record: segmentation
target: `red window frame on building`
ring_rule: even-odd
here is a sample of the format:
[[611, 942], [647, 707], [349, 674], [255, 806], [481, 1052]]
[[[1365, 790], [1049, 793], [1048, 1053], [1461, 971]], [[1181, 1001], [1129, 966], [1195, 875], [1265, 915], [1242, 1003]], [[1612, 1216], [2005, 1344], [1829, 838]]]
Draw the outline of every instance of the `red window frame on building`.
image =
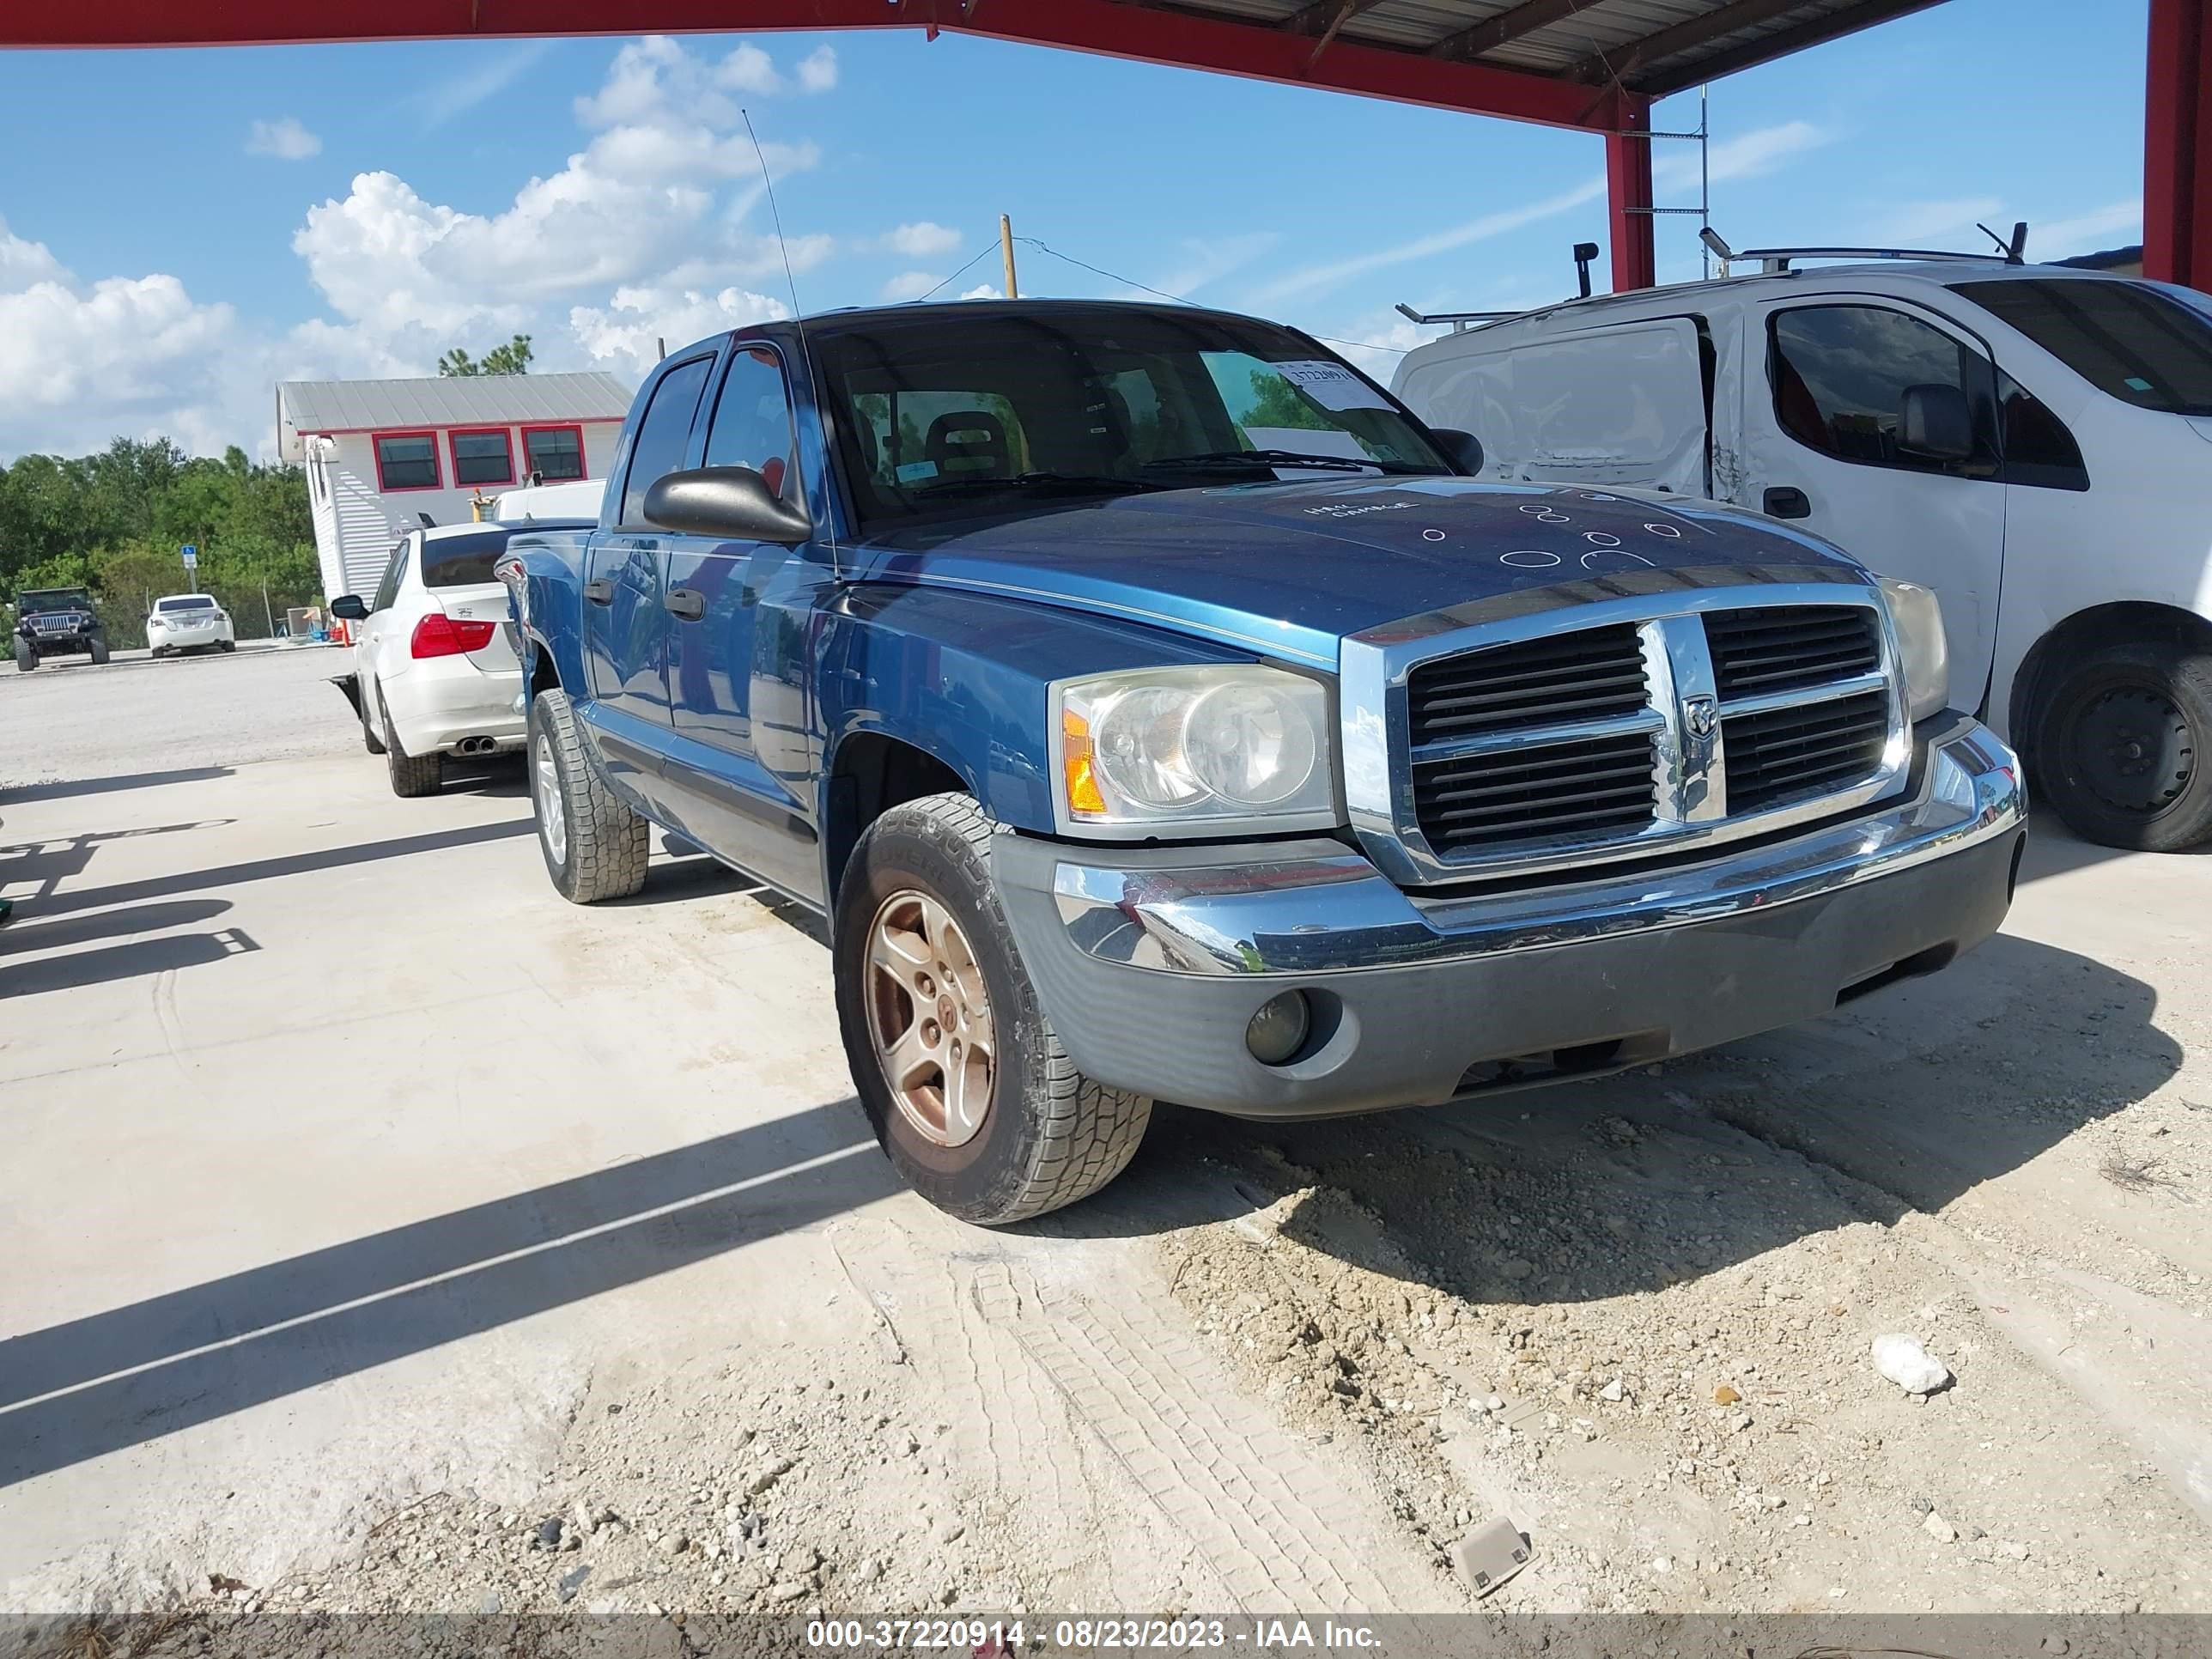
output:
[[[480, 488], [489, 485], [513, 485], [516, 483], [514, 443], [512, 429], [507, 427], [468, 428], [450, 428], [447, 433], [449, 454], [452, 463], [451, 476], [455, 488]], [[461, 437], [498, 436], [502, 440], [506, 459], [506, 472], [502, 477], [476, 480], [464, 480], [461, 477], [461, 459], [458, 449], [458, 441]]]
[[[436, 428], [429, 429], [399, 429], [374, 432], [370, 435], [380, 494], [404, 493], [441, 489], [444, 487]], [[387, 439], [427, 439], [429, 444], [429, 455], [434, 477], [429, 484], [390, 485], [386, 479], [381, 443]]]
[[[533, 434], [571, 432], [575, 436], [579, 471], [574, 477], [580, 480], [589, 479], [590, 472], [583, 427], [580, 422], [529, 425], [521, 426], [522, 460], [526, 472], [538, 471], [530, 451], [530, 439]], [[565, 481], [548, 479], [548, 483]]]

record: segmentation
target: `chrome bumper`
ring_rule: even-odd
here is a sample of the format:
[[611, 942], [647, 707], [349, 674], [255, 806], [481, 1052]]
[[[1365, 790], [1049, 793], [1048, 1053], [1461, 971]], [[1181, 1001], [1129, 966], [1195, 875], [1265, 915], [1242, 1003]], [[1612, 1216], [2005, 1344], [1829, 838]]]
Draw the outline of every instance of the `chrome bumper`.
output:
[[1538, 888], [1490, 886], [1425, 896], [1401, 891], [1361, 856], [1326, 840], [1249, 848], [1233, 864], [1190, 862], [1192, 852], [1099, 849], [1100, 862], [1062, 855], [1050, 878], [1053, 899], [1070, 939], [1082, 952], [1106, 963], [1176, 975], [1295, 975], [1383, 969], [1539, 950], [1703, 923], [1809, 900], [1916, 867], [2016, 831], [2027, 808], [2018, 757], [1988, 729], [1961, 715], [1925, 743], [1923, 760], [1903, 797], [1854, 819], [1676, 869], [1653, 869]]

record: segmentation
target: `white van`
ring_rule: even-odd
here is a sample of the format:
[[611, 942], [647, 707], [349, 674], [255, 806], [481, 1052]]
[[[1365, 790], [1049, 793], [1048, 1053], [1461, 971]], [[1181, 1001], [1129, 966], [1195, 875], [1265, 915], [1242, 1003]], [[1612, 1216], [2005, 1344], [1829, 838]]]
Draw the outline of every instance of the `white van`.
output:
[[1624, 485], [1729, 502], [1817, 532], [1877, 571], [1934, 588], [1944, 611], [1953, 705], [1981, 714], [2027, 755], [2033, 785], [2081, 835], [2108, 845], [2165, 851], [2212, 838], [2212, 297], [2179, 288], [2070, 269], [1941, 255], [1792, 269], [1807, 254], [1776, 250], [1762, 274], [1578, 301], [1454, 331], [1407, 354], [1394, 390], [1434, 427], [1473, 431], [1484, 447], [1483, 478]]

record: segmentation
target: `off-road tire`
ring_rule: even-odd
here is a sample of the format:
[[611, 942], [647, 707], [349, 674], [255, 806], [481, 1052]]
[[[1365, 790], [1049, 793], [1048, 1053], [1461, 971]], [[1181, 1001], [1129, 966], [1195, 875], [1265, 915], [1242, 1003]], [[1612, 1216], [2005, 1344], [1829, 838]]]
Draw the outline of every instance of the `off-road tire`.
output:
[[15, 660], [17, 672], [26, 672], [34, 671], [40, 664], [37, 652], [19, 641], [16, 648]]
[[111, 655], [110, 647], [105, 640], [95, 639], [89, 643], [90, 661], [95, 665], [105, 665], [109, 662]]
[[[528, 780], [538, 842], [552, 884], [571, 903], [587, 904], [634, 896], [645, 884], [650, 857], [650, 823], [614, 793], [599, 775], [586, 750], [585, 740], [565, 693], [550, 689], [538, 694], [531, 704], [526, 753]], [[549, 760], [553, 769], [566, 832], [565, 848], [557, 857], [548, 833], [541, 793], [541, 762]]]
[[[2141, 641], [2105, 646], [2054, 673], [2043, 690], [2032, 730], [2033, 768], [2029, 784], [2076, 834], [2095, 843], [2131, 850], [2178, 852], [2212, 838], [2212, 656], [2179, 641]], [[2082, 756], [2078, 727], [2105, 699], [2116, 695], [2161, 699], [2171, 709], [2175, 738], [2190, 758], [2187, 779], [2171, 799], [2154, 806], [2131, 808], [2108, 797]]]
[[419, 757], [408, 755], [399, 741], [380, 689], [378, 695], [379, 713], [385, 729], [386, 759], [393, 794], [402, 798], [421, 798], [438, 793], [442, 783], [443, 757], [435, 753]]
[[[884, 1152], [908, 1182], [933, 1204], [958, 1218], [985, 1225], [1011, 1224], [1073, 1203], [1106, 1186], [1127, 1167], [1145, 1135], [1152, 1101], [1097, 1083], [1078, 1070], [1042, 1013], [988, 872], [994, 823], [973, 798], [949, 793], [910, 801], [885, 811], [860, 839], [841, 884], [833, 928], [833, 969], [841, 1027], [856, 1090]], [[945, 906], [965, 934], [984, 977], [997, 1052], [993, 1055], [992, 1097], [981, 1127], [962, 1146], [946, 1147], [924, 1135], [897, 1103], [876, 1050], [866, 1006], [870, 933], [883, 902], [902, 890], [918, 890]]]

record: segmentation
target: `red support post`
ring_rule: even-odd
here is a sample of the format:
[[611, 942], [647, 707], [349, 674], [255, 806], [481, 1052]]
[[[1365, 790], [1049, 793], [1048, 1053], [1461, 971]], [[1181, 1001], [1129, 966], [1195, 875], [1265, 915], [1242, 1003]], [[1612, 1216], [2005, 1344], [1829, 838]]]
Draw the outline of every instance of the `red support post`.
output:
[[[1605, 139], [1611, 234], [1613, 289], [1619, 293], [1656, 285], [1654, 219], [1650, 210], [1654, 204], [1652, 141], [1650, 137], [1650, 105], [1643, 99], [1624, 98], [1620, 131], [1609, 132]], [[2190, 3], [2203, 4], [2206, 0], [2190, 0]]]
[[2144, 175], [2145, 275], [2152, 278], [2212, 289], [2212, 0], [2151, 0]]

